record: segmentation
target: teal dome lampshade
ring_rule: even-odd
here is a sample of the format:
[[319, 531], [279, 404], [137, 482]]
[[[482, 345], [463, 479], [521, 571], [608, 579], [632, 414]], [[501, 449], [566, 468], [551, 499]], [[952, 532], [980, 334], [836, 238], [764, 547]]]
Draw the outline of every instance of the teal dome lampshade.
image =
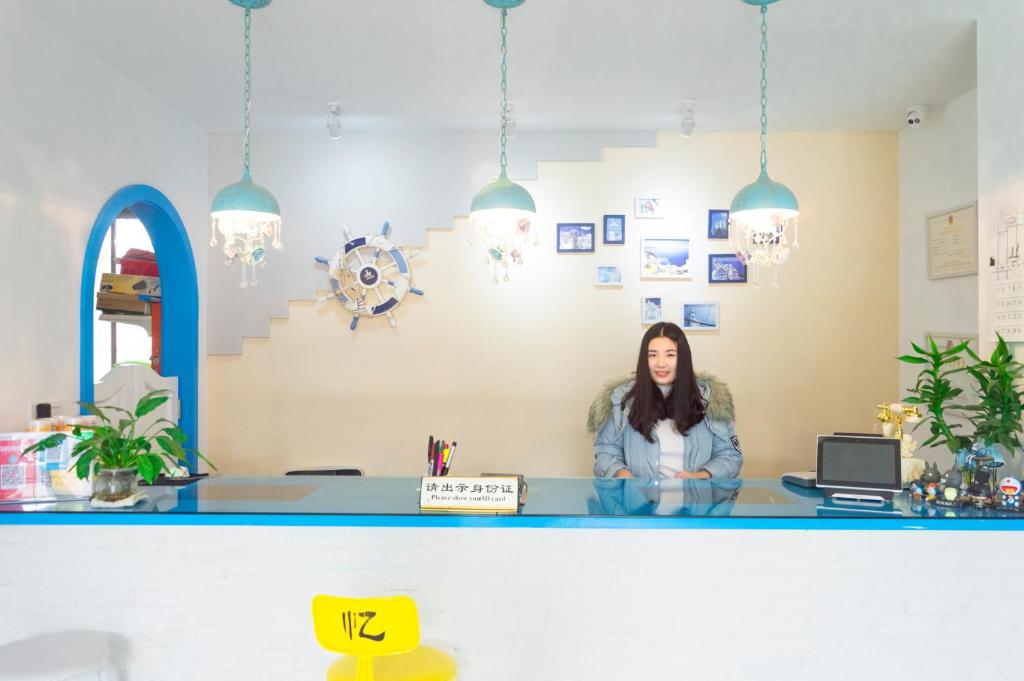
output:
[[742, 188], [733, 199], [730, 208], [730, 217], [741, 221], [760, 222], [759, 218], [774, 216], [780, 220], [787, 220], [799, 216], [799, 204], [793, 192], [787, 187], [770, 179], [766, 172], [762, 171], [756, 181]]
[[244, 8], [245, 62], [243, 137], [243, 170], [241, 180], [224, 188], [216, 194], [211, 206], [211, 247], [217, 247], [217, 233], [224, 237], [223, 253], [228, 264], [238, 262], [243, 265], [241, 287], [256, 285], [255, 266], [265, 266], [264, 238], [271, 237], [271, 245], [276, 249], [283, 248], [280, 237], [281, 213], [277, 200], [267, 189], [253, 182], [250, 173], [251, 49], [251, 11], [268, 6], [272, 0], [230, 0], [231, 4]]
[[227, 218], [234, 219], [247, 218], [254, 222], [266, 222], [281, 221], [279, 205], [275, 197], [264, 187], [253, 182], [247, 172], [239, 182], [227, 186], [218, 192], [211, 206], [211, 217], [218, 220]]
[[486, 253], [486, 261], [493, 269], [493, 283], [498, 284], [500, 272], [504, 281], [509, 281], [509, 267], [513, 264], [523, 265], [523, 255], [526, 245], [537, 245], [536, 231], [532, 229], [531, 219], [536, 213], [536, 202], [527, 190], [507, 177], [507, 138], [512, 136], [514, 124], [509, 118], [510, 109], [507, 93], [507, 14], [509, 9], [519, 6], [525, 0], [483, 0], [487, 5], [500, 10], [500, 115], [500, 136], [499, 177], [484, 187], [475, 195], [471, 203], [470, 218], [475, 234], [471, 242], [481, 242]]
[[754, 182], [743, 187], [732, 200], [729, 219], [734, 228], [733, 232], [738, 243], [736, 254], [747, 267], [753, 269], [753, 280], [755, 287], [760, 287], [760, 268], [772, 269], [775, 278], [772, 286], [778, 288], [778, 268], [789, 260], [792, 250], [799, 248], [797, 221], [799, 214], [799, 204], [795, 195], [788, 187], [771, 179], [767, 171], [767, 153], [766, 148], [767, 124], [767, 7], [778, 0], [743, 0], [746, 4], [759, 6], [761, 19], [760, 64], [760, 173]]
[[510, 180], [504, 174], [495, 181], [482, 188], [474, 197], [471, 206], [471, 219], [490, 219], [505, 213], [517, 219], [525, 214], [531, 215], [536, 213], [535, 201], [526, 189]]

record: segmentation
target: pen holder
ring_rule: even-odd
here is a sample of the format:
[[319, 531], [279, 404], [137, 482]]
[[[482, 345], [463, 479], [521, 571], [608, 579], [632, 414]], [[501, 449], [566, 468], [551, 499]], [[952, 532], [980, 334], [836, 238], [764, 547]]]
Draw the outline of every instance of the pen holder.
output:
[[457, 446], [457, 442], [454, 441], [450, 443], [430, 436], [428, 440], [427, 453], [427, 475], [436, 477], [443, 476], [447, 476], [451, 467]]

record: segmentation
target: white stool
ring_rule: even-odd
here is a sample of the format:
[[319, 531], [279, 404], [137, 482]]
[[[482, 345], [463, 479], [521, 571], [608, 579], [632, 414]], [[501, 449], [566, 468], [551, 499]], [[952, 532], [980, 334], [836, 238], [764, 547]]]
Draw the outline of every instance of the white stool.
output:
[[118, 675], [111, 662], [108, 640], [102, 633], [83, 631], [71, 631], [44, 634], [8, 643], [0, 647], [0, 681], [118, 681]]

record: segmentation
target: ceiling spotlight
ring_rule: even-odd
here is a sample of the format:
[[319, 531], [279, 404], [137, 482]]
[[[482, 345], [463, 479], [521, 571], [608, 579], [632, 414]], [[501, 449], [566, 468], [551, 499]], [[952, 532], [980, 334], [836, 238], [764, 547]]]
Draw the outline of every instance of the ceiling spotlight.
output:
[[342, 137], [341, 108], [339, 102], [329, 102], [327, 106], [328, 107], [327, 122], [326, 126], [330, 139], [337, 140]]
[[695, 127], [695, 100], [691, 99], [686, 99], [683, 103], [683, 110], [680, 127], [680, 135], [687, 138], [693, 136]]

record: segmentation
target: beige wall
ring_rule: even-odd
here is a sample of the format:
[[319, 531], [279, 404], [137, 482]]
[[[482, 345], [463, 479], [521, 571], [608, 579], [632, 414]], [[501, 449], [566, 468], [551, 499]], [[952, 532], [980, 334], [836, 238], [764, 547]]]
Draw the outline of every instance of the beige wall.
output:
[[[337, 303], [292, 302], [289, 320], [274, 321], [270, 339], [246, 339], [242, 355], [209, 357], [209, 454], [225, 473], [274, 474], [296, 466], [358, 464], [370, 474], [417, 475], [423, 471], [428, 433], [460, 442], [456, 472], [513, 471], [536, 475], [588, 475], [592, 465], [591, 438], [585, 431], [586, 409], [602, 382], [632, 369], [643, 328], [640, 322], [640, 296], [662, 293], [667, 320], [678, 321], [683, 300], [720, 302], [722, 331], [690, 334], [697, 368], [713, 371], [733, 387], [748, 477], [774, 475], [784, 470], [813, 467], [814, 436], [821, 431], [870, 429], [874, 403], [896, 396], [898, 225], [897, 139], [895, 134], [776, 134], [770, 140], [771, 175], [790, 186], [801, 200], [801, 247], [784, 269], [780, 289], [707, 285], [706, 211], [727, 206], [736, 189], [755, 178], [757, 144], [755, 135], [705, 134], [687, 140], [666, 132], [655, 149], [606, 149], [602, 161], [542, 163], [537, 181], [525, 183], [539, 205], [540, 247], [527, 251], [527, 265], [513, 270], [511, 284], [493, 286], [479, 251], [468, 247], [469, 224], [456, 219], [453, 229], [431, 231], [427, 247], [414, 262], [414, 285], [427, 291], [424, 298], [411, 297], [398, 309], [399, 327], [392, 330], [384, 320], [363, 320], [356, 334], [348, 332], [349, 315]], [[694, 277], [688, 282], [638, 281], [640, 235], [690, 234]], [[603, 213], [627, 213], [626, 246], [597, 245], [596, 254], [555, 254], [555, 221], [600, 221]], [[660, 192], [668, 202], [666, 220], [633, 220], [633, 196]], [[595, 265], [620, 264], [627, 284], [619, 290], [593, 286]]]

